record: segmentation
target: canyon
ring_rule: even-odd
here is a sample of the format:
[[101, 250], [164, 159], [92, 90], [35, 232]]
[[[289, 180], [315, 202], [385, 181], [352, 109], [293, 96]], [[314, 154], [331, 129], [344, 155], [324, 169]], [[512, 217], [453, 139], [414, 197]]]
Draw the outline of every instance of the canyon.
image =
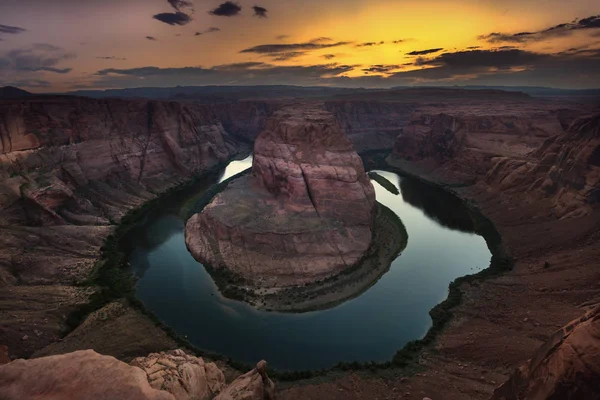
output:
[[[479, 208], [496, 226], [515, 265], [504, 274], [461, 284], [462, 302], [451, 310], [452, 319], [433, 344], [416, 358], [420, 370], [410, 377], [395, 374], [388, 378], [355, 372], [280, 388], [278, 399], [314, 399], [404, 398], [485, 399], [560, 328], [593, 308], [600, 300], [596, 262], [600, 258], [599, 107], [597, 100], [545, 100], [506, 92], [414, 89], [335, 96], [322, 101], [322, 105], [345, 131], [357, 152], [394, 149], [387, 162], [391, 168], [439, 185]], [[88, 349], [127, 361], [153, 353], [177, 349], [178, 345], [162, 328], [124, 299], [116, 300], [89, 314], [83, 323], [69, 331], [67, 319], [100, 288], [85, 284], [93, 273], [102, 243], [128, 211], [197, 176], [210, 174], [213, 168], [248, 152], [275, 112], [291, 103], [287, 100], [237, 100], [216, 105], [188, 101], [93, 99], [70, 96], [32, 97], [15, 100], [0, 100], [0, 287], [0, 344], [7, 345], [10, 359], [49, 356]], [[599, 320], [595, 313], [576, 334], [593, 348], [599, 347], [593, 328], [584, 328]], [[547, 365], [536, 363], [520, 376], [539, 376]]]

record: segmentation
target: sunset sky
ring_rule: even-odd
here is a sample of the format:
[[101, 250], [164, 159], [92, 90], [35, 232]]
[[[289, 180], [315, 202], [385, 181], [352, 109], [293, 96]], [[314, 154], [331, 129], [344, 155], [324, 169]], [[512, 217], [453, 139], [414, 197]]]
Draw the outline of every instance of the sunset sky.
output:
[[0, 86], [11, 85], [38, 92], [149, 86], [290, 84], [356, 87], [381, 87], [423, 85], [519, 85], [570, 88], [600, 88], [600, 0], [327, 0], [268, 0], [227, 2], [204, 0], [0, 0]]

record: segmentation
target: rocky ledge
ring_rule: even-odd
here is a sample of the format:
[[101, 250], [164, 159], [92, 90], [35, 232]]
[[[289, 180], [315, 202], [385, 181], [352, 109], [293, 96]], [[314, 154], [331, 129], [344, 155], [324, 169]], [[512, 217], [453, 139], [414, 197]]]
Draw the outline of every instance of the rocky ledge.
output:
[[255, 144], [252, 173], [233, 181], [199, 214], [194, 215], [188, 222], [186, 228], [186, 244], [196, 259], [217, 270], [224, 269], [242, 278], [255, 287], [270, 288], [298, 286], [332, 277], [356, 264], [369, 248], [371, 243], [376, 201], [373, 187], [364, 169], [362, 162], [332, 114], [315, 104], [290, 106], [278, 111], [267, 121], [266, 128], [259, 136]]
[[155, 353], [134, 359], [129, 365], [112, 357], [98, 354], [90, 349], [71, 353], [28, 360], [16, 360], [0, 367], [0, 397], [7, 400], [28, 399], [80, 399], [93, 400], [97, 399], [157, 400], [274, 400], [275, 386], [266, 373], [266, 361], [260, 361], [255, 368], [234, 380], [228, 386], [223, 371], [214, 363], [207, 363], [201, 358], [186, 354], [183, 350]]

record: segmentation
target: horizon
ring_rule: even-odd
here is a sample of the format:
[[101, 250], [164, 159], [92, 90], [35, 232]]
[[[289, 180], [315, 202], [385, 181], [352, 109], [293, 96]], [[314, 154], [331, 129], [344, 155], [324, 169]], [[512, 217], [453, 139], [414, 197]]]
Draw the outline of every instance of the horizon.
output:
[[333, 0], [325, 4], [312, 0], [283, 3], [274, 0], [246, 1], [131, 0], [127, 2], [112, 0], [79, 2], [71, 0], [6, 1], [0, 8], [0, 86], [14, 86], [36, 93], [62, 93], [80, 90], [98, 90], [149, 87], [204, 86], [254, 86], [277, 85], [378, 89], [387, 89], [398, 86], [413, 87], [493, 86], [540, 87], [560, 89], [600, 89], [600, 4], [590, 0], [576, 0], [567, 4], [559, 0], [522, 2], [510, 0], [504, 2], [460, 0], [449, 3], [431, 0], [421, 2], [381, 0]]

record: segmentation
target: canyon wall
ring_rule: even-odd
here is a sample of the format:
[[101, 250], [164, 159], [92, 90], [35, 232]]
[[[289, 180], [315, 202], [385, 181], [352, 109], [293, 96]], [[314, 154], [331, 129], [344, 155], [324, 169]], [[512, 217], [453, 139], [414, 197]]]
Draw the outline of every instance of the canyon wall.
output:
[[333, 113], [347, 136], [352, 142], [356, 151], [360, 153], [368, 150], [389, 149], [393, 147], [395, 139], [401, 132], [405, 124], [409, 122], [411, 116], [417, 105], [403, 103], [355, 100], [357, 101], [326, 101], [323, 108]]
[[[589, 213], [593, 204], [597, 202], [600, 185], [599, 138], [599, 116], [578, 116], [560, 110], [555, 112], [534, 112], [511, 115], [464, 115], [460, 113], [429, 113], [415, 114], [397, 138], [391, 160], [401, 164], [416, 173], [423, 173], [435, 180], [458, 186], [481, 184], [489, 191], [500, 191], [517, 195], [524, 203], [532, 203], [542, 198], [553, 199], [552, 213], [557, 217], [576, 217]], [[569, 123], [568, 129], [562, 128]]]
[[2, 343], [8, 345], [12, 356], [27, 356], [63, 336], [67, 316], [80, 304], [85, 303], [92, 289], [78, 284], [87, 281], [97, 259], [102, 242], [123, 215], [168, 189], [233, 158], [240, 146], [224, 128], [212, 106], [143, 100], [99, 100], [61, 96], [44, 97], [0, 102], [0, 249], [0, 318]]

